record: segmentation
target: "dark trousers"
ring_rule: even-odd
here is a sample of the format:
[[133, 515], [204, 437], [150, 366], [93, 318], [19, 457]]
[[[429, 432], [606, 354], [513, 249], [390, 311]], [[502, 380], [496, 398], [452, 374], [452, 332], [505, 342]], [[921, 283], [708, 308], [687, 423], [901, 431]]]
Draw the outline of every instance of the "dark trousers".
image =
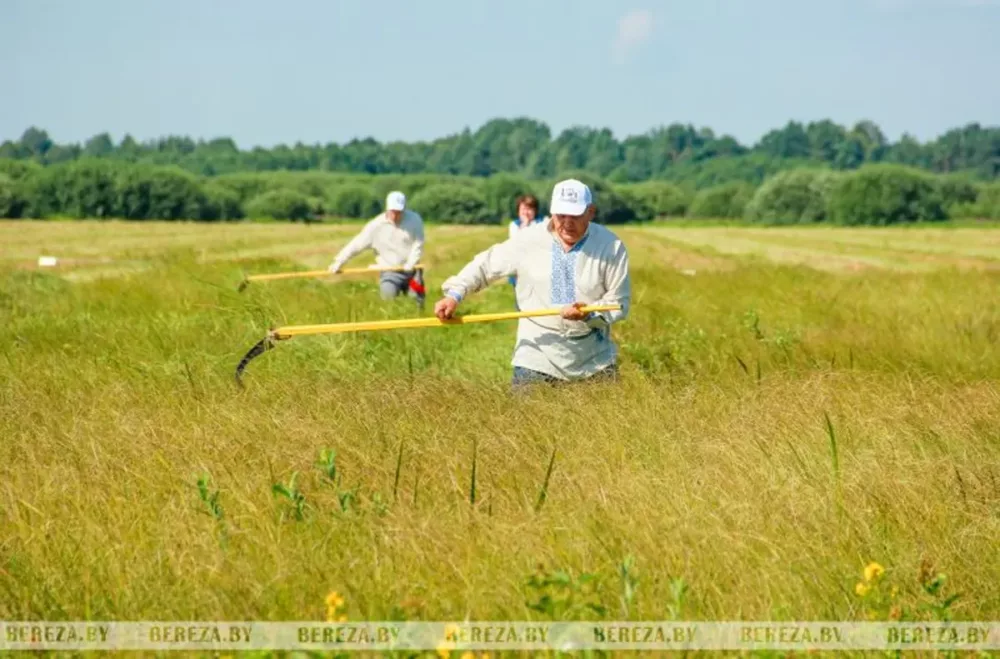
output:
[[[522, 367], [514, 366], [511, 383], [512, 389], [520, 389], [532, 384], [561, 384], [574, 382], [578, 381], [568, 381], [559, 379], [545, 373]], [[618, 377], [618, 372], [617, 365], [614, 364], [580, 381], [617, 381]]]
[[419, 306], [423, 307], [426, 294], [423, 279], [423, 270], [416, 270], [407, 272], [385, 271], [380, 274], [380, 294], [382, 299], [389, 300], [401, 295], [411, 295]]

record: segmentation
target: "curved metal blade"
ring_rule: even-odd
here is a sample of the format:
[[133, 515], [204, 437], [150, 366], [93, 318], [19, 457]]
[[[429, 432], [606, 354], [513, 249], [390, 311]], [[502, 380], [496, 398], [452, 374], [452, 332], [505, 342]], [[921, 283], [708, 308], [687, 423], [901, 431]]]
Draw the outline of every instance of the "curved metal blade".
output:
[[249, 362], [274, 346], [274, 339], [270, 334], [254, 345], [241, 360], [236, 368], [235, 375], [235, 380], [237, 384], [241, 389], [245, 388], [241, 378], [243, 372]]

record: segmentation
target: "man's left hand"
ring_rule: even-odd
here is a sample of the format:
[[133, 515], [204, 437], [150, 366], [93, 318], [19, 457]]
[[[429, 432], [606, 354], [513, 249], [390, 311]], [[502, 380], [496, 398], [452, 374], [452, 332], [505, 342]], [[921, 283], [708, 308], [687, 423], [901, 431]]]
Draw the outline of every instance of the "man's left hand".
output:
[[585, 319], [587, 315], [587, 313], [581, 310], [587, 304], [584, 302], [575, 302], [562, 308], [561, 315], [564, 320], [581, 321]]
[[434, 309], [435, 316], [441, 320], [447, 320], [452, 319], [459, 302], [454, 298], [449, 296], [445, 296], [436, 303]]

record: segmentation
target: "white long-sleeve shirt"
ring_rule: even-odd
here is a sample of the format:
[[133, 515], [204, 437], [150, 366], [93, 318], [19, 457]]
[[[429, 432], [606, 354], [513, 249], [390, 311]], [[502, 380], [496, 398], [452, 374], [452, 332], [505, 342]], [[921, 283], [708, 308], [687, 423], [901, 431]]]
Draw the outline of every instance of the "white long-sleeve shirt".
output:
[[565, 380], [587, 377], [616, 363], [617, 348], [610, 335], [610, 325], [627, 317], [631, 296], [628, 254], [624, 244], [616, 235], [602, 225], [591, 223], [583, 239], [567, 252], [551, 230], [548, 221], [518, 231], [517, 235], [478, 254], [456, 275], [446, 280], [442, 287], [445, 293], [459, 300], [484, 288], [492, 281], [510, 275], [517, 275], [516, 295], [519, 309], [525, 311], [564, 306], [578, 301], [590, 304], [620, 304], [622, 310], [596, 313], [585, 321], [567, 321], [558, 316], [519, 319], [516, 343], [511, 363]]
[[543, 222], [543, 218], [536, 217], [532, 222], [526, 225], [521, 223], [521, 219], [513, 220], [509, 223], [508, 230], [508, 237], [513, 238], [521, 231], [530, 227]]
[[363, 228], [335, 257], [333, 264], [339, 267], [364, 250], [371, 248], [376, 252], [376, 263], [381, 266], [392, 267], [402, 266], [409, 271], [421, 261], [424, 243], [424, 228], [421, 216], [415, 212], [407, 209], [403, 211], [403, 215], [398, 226], [386, 217], [383, 212], [368, 222]]

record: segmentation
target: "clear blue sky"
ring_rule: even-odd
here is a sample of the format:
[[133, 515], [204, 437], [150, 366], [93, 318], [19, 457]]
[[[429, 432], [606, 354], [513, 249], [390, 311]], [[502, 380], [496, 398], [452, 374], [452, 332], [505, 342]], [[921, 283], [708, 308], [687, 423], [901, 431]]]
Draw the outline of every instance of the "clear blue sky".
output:
[[202, 138], [231, 135], [241, 147], [295, 142], [320, 143], [370, 136], [383, 141], [430, 139], [477, 126], [494, 117], [530, 116], [545, 121], [556, 131], [575, 124], [611, 128], [619, 138], [676, 121], [710, 127], [749, 143], [790, 119], [876, 120], [893, 140], [906, 130], [924, 140], [966, 122], [1000, 125], [1000, 0], [383, 0], [0, 0], [0, 140], [17, 138], [29, 124], [45, 128], [56, 141], [81, 141], [104, 130], [117, 139], [127, 132], [141, 141], [173, 133]]

